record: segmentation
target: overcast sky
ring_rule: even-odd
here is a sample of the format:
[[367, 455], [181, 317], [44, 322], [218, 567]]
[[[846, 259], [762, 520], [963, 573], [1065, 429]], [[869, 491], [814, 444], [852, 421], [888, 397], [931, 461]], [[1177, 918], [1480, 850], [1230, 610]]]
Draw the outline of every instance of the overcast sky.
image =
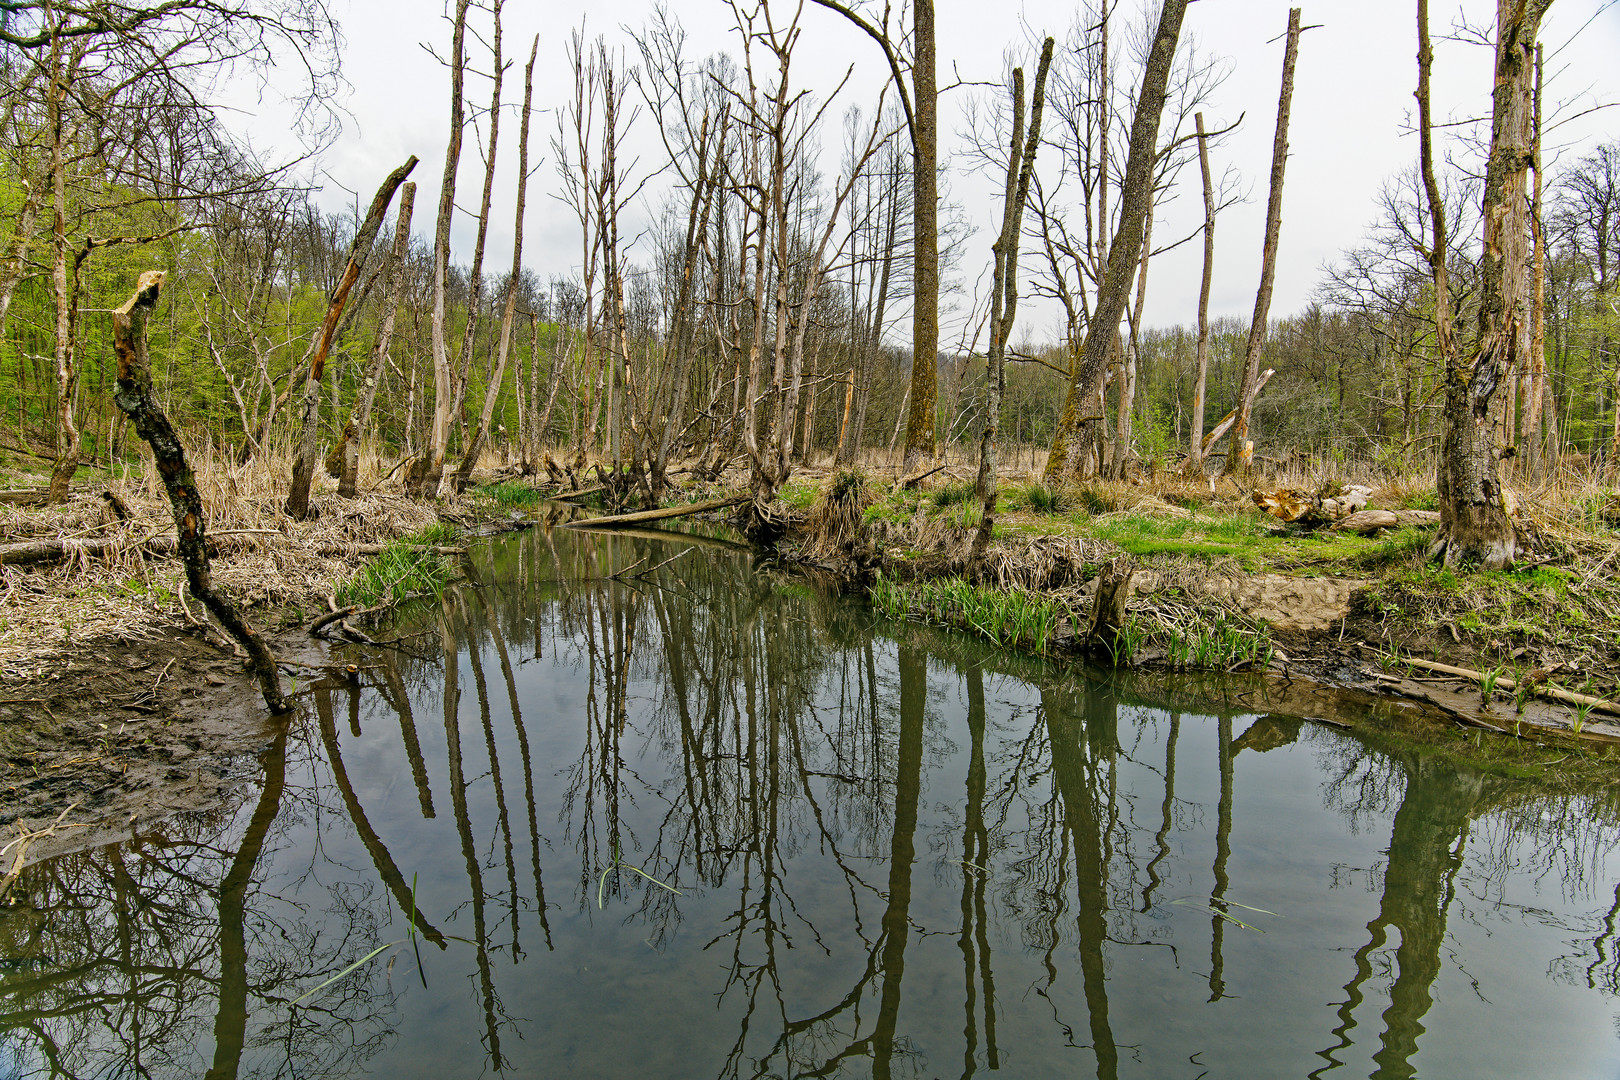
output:
[[[1322, 265], [1359, 239], [1376, 216], [1379, 186], [1416, 160], [1416, 138], [1404, 133], [1416, 80], [1415, 4], [1410, 0], [1321, 0], [1303, 7], [1303, 22], [1320, 26], [1303, 34], [1293, 108], [1273, 317], [1302, 309], [1322, 279]], [[442, 0], [332, 0], [344, 33], [344, 131], [319, 159], [320, 203], [335, 211], [354, 205], [345, 187], [368, 197], [385, 174], [412, 153], [419, 155], [415, 232], [430, 236], [446, 142], [448, 73], [422, 46], [447, 54], [450, 34]], [[1250, 316], [1256, 288], [1288, 5], [1284, 0], [1200, 0], [1190, 6], [1183, 30], [1205, 52], [1231, 58], [1232, 71], [1204, 109], [1211, 129], [1247, 118], [1213, 155], [1214, 170], [1235, 169], [1250, 197], [1218, 219], [1213, 314]], [[571, 26], [632, 49], [627, 31], [644, 25], [652, 10], [649, 0], [507, 0], [504, 40], [512, 65], [505, 96], [513, 105], [504, 124], [486, 270], [503, 274], [510, 263], [520, 71], [535, 33], [541, 34], [535, 91], [535, 110], [554, 110], [566, 100], [572, 79], [563, 52]], [[1546, 20], [1548, 112], [1567, 116], [1620, 98], [1620, 8], [1595, 0], [1560, 0]], [[1006, 48], [1046, 32], [1062, 39], [1076, 8], [1053, 1], [936, 0], [940, 82], [999, 80]], [[1492, 58], [1489, 48], [1441, 39], [1459, 18], [1488, 27], [1496, 5], [1488, 0], [1468, 0], [1460, 5], [1432, 4], [1436, 117], [1457, 120], [1489, 115]], [[854, 63], [847, 101], [871, 106], [886, 69], [875, 46], [837, 17], [811, 5], [795, 62], [797, 83], [825, 91]], [[546, 159], [530, 182], [524, 263], [543, 278], [578, 269], [578, 225], [551, 193], [557, 189], [549, 143], [557, 113], [548, 111], [535, 117], [530, 159]], [[941, 101], [941, 136], [952, 198], [977, 228], [965, 250], [960, 275], [970, 287], [990, 258], [991, 224], [999, 209], [989, 182], [966, 173], [959, 133], [968, 89], [957, 89]], [[1203, 249], [1192, 242], [1152, 263], [1146, 318], [1150, 326], [1194, 321]], [[669, 0], [688, 31], [693, 58], [737, 46], [724, 0]], [[1548, 135], [1549, 150], [1576, 157], [1596, 141], [1620, 138], [1620, 107], [1569, 120]], [[230, 123], [263, 149], [291, 153], [285, 115], [253, 98]], [[1185, 189], [1157, 218], [1155, 242], [1196, 230], [1201, 213], [1196, 166], [1183, 174]], [[1055, 310], [1026, 303], [1015, 339], [1052, 340], [1059, 336]], [[469, 137], [458, 187], [458, 205], [476, 209], [482, 164]], [[464, 213], [455, 226], [453, 260], [470, 258], [474, 221]], [[638, 140], [648, 165], [659, 163], [653, 118], [643, 115]], [[468, 100], [488, 102], [489, 82], [469, 77]], [[487, 56], [472, 45], [472, 64], [487, 72]], [[822, 141], [837, 146], [836, 129]], [[1141, 0], [1122, 0], [1125, 13]]]

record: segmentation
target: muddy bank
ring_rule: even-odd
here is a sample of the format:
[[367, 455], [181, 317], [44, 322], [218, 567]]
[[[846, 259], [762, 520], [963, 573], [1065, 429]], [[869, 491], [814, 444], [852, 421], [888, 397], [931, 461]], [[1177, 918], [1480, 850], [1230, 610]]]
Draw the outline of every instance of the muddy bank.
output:
[[[138, 482], [115, 485], [117, 500], [84, 494], [59, 507], [0, 506], [0, 545], [61, 547], [66, 555], [28, 562], [0, 562], [0, 836], [6, 841], [47, 827], [72, 806], [53, 833], [28, 841], [26, 860], [129, 835], [175, 812], [208, 809], [258, 772], [252, 755], [277, 733], [255, 682], [236, 649], [184, 593], [182, 568], [158, 543], [168, 507]], [[320, 496], [315, 521], [294, 524], [271, 499], [221, 497], [209, 537], [214, 577], [275, 651], [286, 689], [345, 674], [345, 647], [310, 635], [309, 628], [344, 585], [390, 543], [432, 527], [452, 535], [451, 545], [429, 548], [437, 554], [527, 522], [493, 499], [467, 496], [424, 505], [395, 495], [373, 493], [352, 501]], [[9, 871], [16, 848], [0, 860]]]
[[[286, 721], [268, 715], [253, 678], [228, 651], [177, 630], [147, 639], [106, 640], [83, 644], [53, 679], [7, 685], [0, 701], [0, 824], [8, 841], [21, 829], [41, 830], [72, 806], [62, 826], [28, 845], [29, 862], [56, 852], [125, 839], [176, 812], [203, 810], [219, 804], [240, 782], [258, 775], [252, 754], [267, 744]], [[281, 663], [307, 679], [336, 665], [332, 646], [301, 631], [266, 634]]]

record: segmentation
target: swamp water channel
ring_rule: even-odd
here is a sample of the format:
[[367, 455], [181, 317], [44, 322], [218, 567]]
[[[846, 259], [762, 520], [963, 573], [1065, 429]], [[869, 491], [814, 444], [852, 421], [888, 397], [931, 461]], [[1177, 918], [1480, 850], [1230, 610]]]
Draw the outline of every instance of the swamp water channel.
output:
[[140, 1077], [986, 1077], [1600, 1077], [1620, 1070], [1617, 815], [1611, 804], [1565, 795], [1325, 726], [1165, 691], [1151, 702], [1094, 672], [1000, 652], [958, 634], [881, 623], [866, 605], [820, 593], [724, 539], [534, 529], [474, 549], [472, 583], [404, 613], [405, 649], [354, 649], [359, 678], [300, 687], [306, 707], [261, 756], [262, 776], [229, 807], [170, 820], [132, 842], [63, 856], [26, 869], [0, 922], [0, 1076]]

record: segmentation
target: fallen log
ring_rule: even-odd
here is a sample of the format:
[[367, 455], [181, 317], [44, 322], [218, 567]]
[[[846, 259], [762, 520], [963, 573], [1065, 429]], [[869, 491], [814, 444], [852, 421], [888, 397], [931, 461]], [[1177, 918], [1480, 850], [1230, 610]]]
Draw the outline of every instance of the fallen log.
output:
[[565, 523], [566, 528], [615, 528], [683, 517], [738, 505], [749, 500], [749, 496], [743, 495], [676, 507], [593, 518]]
[[[1535, 694], [1571, 705], [1588, 707], [1594, 711], [1620, 716], [1620, 703], [1579, 693], [1560, 687], [1542, 683], [1535, 686]], [[1485, 676], [1481, 672], [1433, 661], [1407, 657], [1402, 657], [1399, 662], [1420, 669], [1453, 676], [1478, 684], [1483, 683]], [[1493, 683], [1496, 689], [1513, 692], [1517, 687], [1516, 680], [1502, 676]]]
[[1350, 514], [1332, 525], [1332, 531], [1350, 531], [1365, 535], [1384, 529], [1406, 526], [1425, 526], [1438, 524], [1441, 515], [1435, 511], [1367, 509]]
[[576, 491], [563, 492], [545, 497], [554, 501], [568, 501], [574, 499], [586, 497], [606, 490], [605, 486], [600, 485]]

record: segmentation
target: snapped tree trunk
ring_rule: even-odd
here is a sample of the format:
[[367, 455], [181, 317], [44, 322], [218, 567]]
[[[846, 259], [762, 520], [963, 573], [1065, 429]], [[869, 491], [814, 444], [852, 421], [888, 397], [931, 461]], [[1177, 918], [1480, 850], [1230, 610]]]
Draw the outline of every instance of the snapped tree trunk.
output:
[[1300, 32], [1300, 8], [1290, 9], [1277, 123], [1274, 141], [1261, 276], [1247, 344], [1232, 444], [1233, 452], [1228, 454], [1224, 470], [1228, 475], [1249, 465], [1248, 440], [1252, 409], [1256, 395], [1262, 349], [1266, 338], [1280, 231], [1284, 177], [1288, 150], [1288, 130]]
[[409, 253], [410, 227], [413, 215], [416, 184], [408, 181], [402, 188], [394, 238], [383, 301], [383, 315], [374, 346], [371, 366], [357, 396], [354, 408], [342, 431], [336, 453], [340, 461], [339, 496], [346, 498], [356, 496], [360, 443], [369, 425], [369, 419], [392, 340], [405, 273], [405, 263]]
[[419, 161], [413, 155], [386, 178], [376, 193], [367, 215], [354, 237], [343, 273], [330, 298], [327, 314], [312, 346], [304, 388], [301, 431], [285, 511], [297, 521], [309, 517], [309, 502], [315, 470], [320, 456], [318, 450], [320, 394], [326, 359], [350, 293], [361, 273], [395, 192]]
[[[1527, 116], [1536, 36], [1551, 0], [1499, 0], [1491, 141], [1483, 192], [1483, 240], [1478, 281], [1479, 303], [1474, 362], [1465, 365], [1453, 345], [1445, 362], [1446, 394], [1441, 458], [1436, 475], [1442, 524], [1432, 554], [1449, 566], [1468, 563], [1495, 570], [1511, 565], [1519, 553], [1519, 536], [1510, 516], [1493, 439], [1494, 403], [1508, 373], [1514, 371], [1520, 333], [1516, 322], [1525, 292], [1526, 240], [1523, 229], [1514, 229], [1526, 196], [1526, 170], [1530, 160]], [[1443, 212], [1432, 178], [1432, 154], [1428, 140], [1429, 125], [1420, 123], [1429, 203], [1436, 230], [1431, 258], [1439, 286], [1443, 280], [1445, 256]], [[1427, 55], [1427, 2], [1420, 0], [1420, 55]], [[1426, 92], [1428, 64], [1420, 64], [1420, 80]]]
[[1083, 351], [1072, 371], [1065, 404], [1056, 429], [1045, 473], [1048, 480], [1059, 481], [1088, 475], [1095, 460], [1085, 449], [1096, 443], [1096, 432], [1103, 416], [1084, 415], [1097, 403], [1109, 356], [1118, 337], [1120, 320], [1142, 249], [1157, 153], [1157, 138], [1166, 97], [1166, 89], [1188, 0], [1166, 0], [1148, 57], [1131, 130], [1126, 172], [1121, 192], [1119, 227], [1110, 244], [1106, 274], [1100, 287]]
[[158, 299], [166, 275], [160, 270], [143, 272], [134, 295], [112, 314], [114, 344], [117, 366], [117, 390], [113, 398], [150, 447], [171, 506], [180, 552], [190, 591], [248, 653], [267, 705], [274, 714], [289, 711], [290, 705], [282, 693], [274, 657], [255, 630], [241, 617], [230, 600], [214, 588], [206, 545], [205, 512], [192, 471], [186, 461], [179, 435], [159, 404], [153, 390], [146, 344], [146, 322]]

